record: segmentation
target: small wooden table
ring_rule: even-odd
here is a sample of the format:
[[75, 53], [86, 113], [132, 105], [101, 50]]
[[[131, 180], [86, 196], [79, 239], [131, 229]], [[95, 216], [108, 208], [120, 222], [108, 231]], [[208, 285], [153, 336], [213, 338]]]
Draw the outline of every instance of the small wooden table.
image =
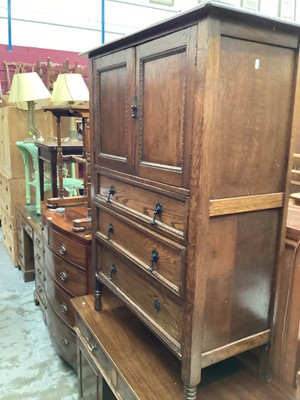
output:
[[[55, 142], [37, 142], [35, 143], [38, 148], [39, 169], [40, 173], [40, 182], [41, 200], [44, 201], [44, 190], [43, 192], [44, 184], [44, 161], [50, 162], [51, 168], [52, 195], [52, 196], [56, 198], [58, 194], [57, 183], [57, 158], [58, 144], [55, 140]], [[83, 143], [77, 139], [72, 141], [63, 141], [61, 144], [63, 155], [82, 155], [83, 149]]]

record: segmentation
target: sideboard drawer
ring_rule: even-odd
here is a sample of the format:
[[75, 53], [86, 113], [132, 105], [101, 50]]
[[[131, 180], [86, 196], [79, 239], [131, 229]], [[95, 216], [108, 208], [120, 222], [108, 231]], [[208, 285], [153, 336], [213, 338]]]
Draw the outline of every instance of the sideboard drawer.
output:
[[153, 222], [154, 214], [158, 207], [160, 208], [154, 222], [158, 230], [162, 229], [176, 236], [183, 238], [186, 234], [187, 212], [188, 206], [187, 201], [187, 197], [178, 194], [170, 193], [156, 188], [132, 182], [128, 182], [100, 174], [98, 184], [98, 191], [102, 199], [110, 204], [114, 207], [121, 208], [132, 216], [140, 219], [150, 226]]
[[122, 292], [123, 299], [131, 304], [132, 307], [142, 313], [145, 319], [163, 334], [165, 333], [177, 342], [181, 343], [182, 309], [179, 297], [176, 302], [162, 290], [155, 285], [151, 284], [148, 280], [144, 279], [141, 274], [125, 263], [113, 253], [104, 247], [98, 244], [97, 250], [98, 256], [98, 266], [99, 270], [98, 275], [101, 280], [113, 290], [117, 289], [118, 292]]
[[52, 250], [59, 255], [63, 257], [68, 261], [72, 262], [86, 269], [86, 247], [67, 237], [61, 234], [53, 229], [49, 229], [49, 243]]
[[75, 323], [75, 315], [73, 307], [70, 301], [70, 297], [57, 286], [47, 274], [46, 276], [46, 290], [47, 298], [49, 302], [52, 307], [64, 322], [69, 325], [70, 328], [73, 328]]
[[118, 215], [110, 210], [100, 207], [98, 210], [98, 225], [101, 235], [102, 241], [108, 242], [110, 246], [114, 247], [145, 271], [177, 294], [182, 295], [183, 290], [182, 286], [182, 278], [184, 274], [184, 269], [186, 254], [186, 248], [183, 246], [150, 230], [139, 224], [133, 222], [122, 216]]
[[50, 274], [54, 280], [71, 294], [76, 297], [86, 294], [87, 278], [86, 274], [67, 263], [62, 258], [57, 256], [53, 253], [46, 246], [45, 253], [45, 263], [47, 270], [48, 274]]
[[49, 305], [46, 310], [47, 325], [49, 329], [51, 339], [55, 349], [57, 353], [63, 357], [76, 371], [77, 369], [77, 355], [76, 340], [76, 336], [60, 319]]

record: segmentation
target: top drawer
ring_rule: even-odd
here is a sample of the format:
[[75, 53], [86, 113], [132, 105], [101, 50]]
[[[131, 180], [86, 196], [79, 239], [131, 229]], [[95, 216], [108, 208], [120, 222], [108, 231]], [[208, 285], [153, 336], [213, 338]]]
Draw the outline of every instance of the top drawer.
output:
[[141, 184], [136, 182], [129, 182], [99, 174], [98, 183], [98, 194], [100, 194], [99, 200], [111, 205], [113, 207], [120, 208], [132, 217], [134, 217], [141, 222], [145, 223], [160, 232], [184, 239], [186, 235], [186, 227], [188, 206], [187, 197], [150, 186]]
[[66, 260], [71, 262], [85, 269], [86, 269], [86, 247], [63, 235], [54, 230], [55, 229], [49, 228], [49, 243], [52, 250], [57, 254], [61, 256]]

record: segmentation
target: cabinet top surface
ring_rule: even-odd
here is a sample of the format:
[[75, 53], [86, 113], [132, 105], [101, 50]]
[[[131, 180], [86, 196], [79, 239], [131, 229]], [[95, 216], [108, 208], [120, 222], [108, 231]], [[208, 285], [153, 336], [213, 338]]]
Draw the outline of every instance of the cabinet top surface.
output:
[[300, 25], [296, 23], [279, 18], [267, 16], [267, 15], [226, 4], [209, 0], [187, 11], [178, 13], [178, 14], [162, 21], [156, 23], [134, 33], [123, 36], [123, 37], [86, 51], [79, 55], [87, 55], [91, 58], [112, 51], [142, 42], [146, 40], [160, 36], [161, 33], [168, 33], [195, 24], [210, 14], [220, 19], [226, 18], [231, 18], [256, 24], [259, 23], [265, 26], [270, 26], [273, 30], [282, 28], [286, 31], [299, 31]]
[[64, 212], [56, 212], [55, 210], [51, 211], [51, 210], [47, 208], [44, 203], [42, 206], [42, 221], [43, 225], [48, 224], [59, 229], [63, 231], [67, 234], [85, 241], [90, 242], [92, 238], [91, 232], [90, 230], [86, 230], [82, 232], [73, 232], [73, 223], [74, 219], [79, 219], [87, 217], [87, 208], [83, 206], [71, 207], [66, 207]]

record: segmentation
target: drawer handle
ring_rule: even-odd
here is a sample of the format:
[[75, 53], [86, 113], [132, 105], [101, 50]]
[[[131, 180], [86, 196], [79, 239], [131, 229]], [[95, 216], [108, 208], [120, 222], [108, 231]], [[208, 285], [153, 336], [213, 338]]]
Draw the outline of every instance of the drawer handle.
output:
[[112, 185], [109, 190], [108, 193], [107, 203], [111, 203], [111, 196], [113, 196], [116, 192], [115, 187]]
[[156, 204], [154, 210], [154, 215], [150, 222], [152, 226], [153, 226], [157, 225], [156, 218], [157, 216], [161, 216], [163, 212], [163, 205], [159, 202], [157, 203]]
[[64, 282], [66, 282], [68, 277], [67, 272], [66, 271], [62, 271], [61, 273], [60, 271], [60, 279]]
[[69, 342], [66, 338], [62, 337], [64, 338], [61, 338], [61, 342], [67, 347], [69, 346]]
[[87, 336], [86, 339], [88, 347], [90, 351], [91, 352], [95, 351], [97, 348], [97, 344], [95, 343], [91, 343], [91, 337], [89, 336]]
[[39, 262], [41, 259], [41, 258], [40, 254], [38, 254], [37, 253], [36, 258]]
[[151, 266], [147, 269], [151, 272], [155, 271], [154, 264], [158, 262], [159, 258], [159, 255], [157, 251], [155, 250], [157, 249], [153, 249], [150, 256], [151, 260]]
[[36, 240], [35, 240], [38, 245], [42, 244], [41, 243], [41, 239], [40, 238], [36, 238]]
[[117, 273], [117, 269], [115, 264], [112, 264], [110, 271], [110, 273], [109, 280], [113, 281], [111, 280], [113, 280], [113, 275]]
[[154, 299], [153, 303], [154, 307], [157, 312], [160, 312], [161, 308], [161, 304], [159, 300], [160, 299]]
[[41, 293], [43, 292], [43, 288], [42, 290], [41, 286], [38, 286], [38, 292]]
[[58, 250], [61, 255], [65, 255], [67, 253], [67, 249], [65, 245], [63, 244], [59, 246]]
[[110, 223], [108, 227], [108, 231], [107, 240], [110, 240], [111, 239], [111, 235], [114, 231], [114, 227], [112, 223]]
[[67, 314], [68, 310], [68, 308], [66, 304], [64, 303], [63, 302], [60, 306], [61, 310], [63, 314]]

